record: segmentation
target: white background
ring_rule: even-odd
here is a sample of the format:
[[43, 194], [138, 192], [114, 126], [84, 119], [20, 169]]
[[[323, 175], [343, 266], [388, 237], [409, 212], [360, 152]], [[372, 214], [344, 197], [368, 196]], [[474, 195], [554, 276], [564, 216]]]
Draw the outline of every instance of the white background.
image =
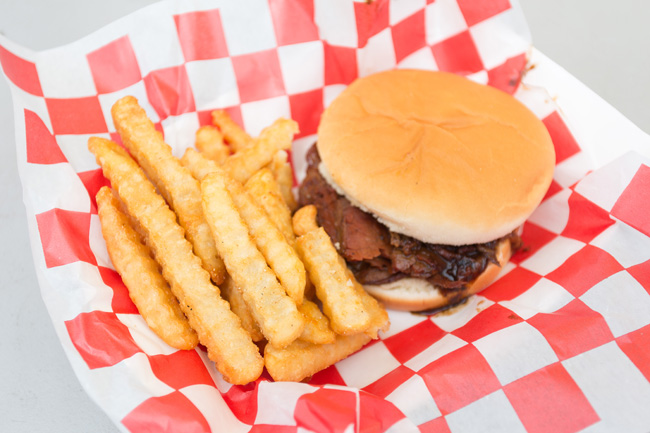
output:
[[[17, 171], [11, 99], [6, 80], [0, 80], [0, 432], [116, 432], [116, 428], [96, 405], [88, 398], [74, 375], [55, 334], [41, 297], [33, 267], [22, 200], [22, 189]], [[546, 55], [565, 68], [645, 131], [650, 132], [650, 2], [639, 0], [620, 2], [597, 0], [520, 0], [531, 30], [534, 45]], [[118, 18], [153, 2], [149, 0], [113, 0], [104, 2], [76, 0], [55, 1], [39, 0], [0, 0], [0, 32], [12, 40], [34, 50], [46, 49], [71, 42]]]

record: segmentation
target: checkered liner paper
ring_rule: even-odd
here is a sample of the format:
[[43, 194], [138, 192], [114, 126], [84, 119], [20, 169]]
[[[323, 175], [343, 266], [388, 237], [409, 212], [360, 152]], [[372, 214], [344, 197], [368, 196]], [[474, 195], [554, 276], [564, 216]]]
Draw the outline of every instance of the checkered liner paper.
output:
[[[155, 4], [122, 19], [71, 45], [35, 54], [1, 37], [0, 61], [13, 93], [18, 158], [35, 264], [43, 296], [59, 338], [82, 385], [122, 431], [215, 432], [507, 432], [650, 431], [650, 153], [626, 152], [603, 166], [593, 167], [590, 148], [572, 133], [571, 120], [558, 110], [544, 89], [525, 85], [531, 42], [520, 8], [507, 0], [442, 0], [357, 2], [338, 0], [252, 0], [244, 1], [172, 1]], [[557, 156], [556, 175], [543, 203], [522, 228], [525, 248], [517, 252], [493, 285], [452, 312], [431, 317], [391, 311], [392, 329], [351, 357], [315, 375], [308, 383], [274, 383], [267, 375], [246, 387], [226, 384], [202, 350], [178, 352], [163, 344], [144, 324], [112, 266], [101, 235], [94, 195], [107, 182], [85, 145], [92, 134], [118, 140], [110, 115], [110, 106], [123, 95], [136, 95], [177, 155], [193, 143], [195, 129], [210, 122], [210, 111], [223, 107], [253, 135], [280, 116], [291, 117], [301, 125], [291, 153], [298, 179], [304, 171], [304, 153], [313, 144], [321, 110], [354, 78], [390, 68], [440, 69], [464, 75], [514, 94], [541, 118], [553, 138]]]

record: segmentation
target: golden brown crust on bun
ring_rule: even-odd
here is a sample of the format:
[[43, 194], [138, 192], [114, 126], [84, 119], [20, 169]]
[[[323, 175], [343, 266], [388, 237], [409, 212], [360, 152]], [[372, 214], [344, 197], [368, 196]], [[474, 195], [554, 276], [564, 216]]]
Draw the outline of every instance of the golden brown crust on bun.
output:
[[453, 74], [418, 70], [394, 70], [367, 76], [354, 82], [336, 98], [323, 114], [318, 132], [318, 150], [322, 160], [320, 171], [329, 182], [355, 205], [371, 213], [392, 230], [429, 243], [456, 245], [488, 242], [503, 236], [520, 226], [541, 201], [552, 179], [555, 160], [554, 148], [545, 126], [534, 114], [512, 96], [496, 89]]
[[369, 293], [383, 303], [386, 307], [394, 310], [411, 311], [419, 311], [432, 310], [455, 304], [484, 289], [496, 279], [502, 268], [508, 261], [512, 255], [511, 245], [509, 239], [504, 239], [497, 245], [496, 256], [499, 266], [491, 262], [480, 275], [463, 289], [458, 291], [451, 291], [446, 294], [425, 280], [412, 278], [406, 278], [382, 285], [368, 285], [364, 286]]

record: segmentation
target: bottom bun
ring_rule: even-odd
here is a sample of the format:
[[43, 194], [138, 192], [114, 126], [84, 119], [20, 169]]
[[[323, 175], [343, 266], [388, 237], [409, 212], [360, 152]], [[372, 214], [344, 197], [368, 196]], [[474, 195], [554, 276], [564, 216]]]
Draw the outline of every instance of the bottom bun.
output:
[[480, 275], [463, 289], [444, 292], [425, 280], [414, 278], [405, 278], [392, 282], [379, 285], [364, 285], [365, 290], [383, 303], [386, 308], [404, 311], [420, 311], [441, 309], [458, 303], [485, 288], [496, 279], [502, 268], [508, 261], [512, 255], [511, 245], [509, 239], [505, 239], [497, 245], [496, 257], [499, 264], [490, 263]]

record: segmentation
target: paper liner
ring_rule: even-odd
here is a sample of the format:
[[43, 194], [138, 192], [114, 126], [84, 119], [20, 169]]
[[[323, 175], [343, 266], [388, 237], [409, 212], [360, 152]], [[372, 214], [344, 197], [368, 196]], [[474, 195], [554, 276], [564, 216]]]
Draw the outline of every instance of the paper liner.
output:
[[[639, 137], [629, 142], [600, 142], [572, 132], [589, 128], [559, 110], [545, 88], [564, 79], [532, 70], [530, 37], [519, 6], [507, 1], [456, 0], [414, 1], [251, 0], [234, 2], [174, 1], [160, 3], [134, 13], [73, 44], [35, 54], [0, 36], [0, 63], [13, 91], [17, 150], [33, 253], [42, 294], [61, 342], [79, 380], [90, 395], [123, 431], [262, 432], [268, 431], [371, 432], [495, 431], [570, 432], [590, 428], [600, 431], [644, 431], [650, 423], [650, 160], [639, 141], [647, 140], [623, 121], [620, 136]], [[94, 195], [106, 182], [85, 143], [94, 134], [120, 141], [109, 114], [112, 103], [128, 93], [137, 97], [177, 155], [193, 144], [194, 130], [210, 121], [210, 110], [224, 108], [253, 135], [280, 115], [296, 119], [302, 128], [291, 153], [298, 178], [304, 173], [304, 153], [313, 142], [321, 111], [355, 77], [392, 68], [444, 69], [513, 93], [540, 117], [551, 133], [557, 152], [556, 177], [544, 201], [523, 228], [524, 244], [493, 285], [451, 312], [430, 317], [391, 311], [391, 329], [359, 352], [314, 376], [308, 383], [274, 383], [268, 376], [244, 387], [226, 384], [202, 350], [183, 352], [167, 347], [145, 326], [109, 260], [100, 231]], [[614, 111], [595, 98], [597, 114]]]

